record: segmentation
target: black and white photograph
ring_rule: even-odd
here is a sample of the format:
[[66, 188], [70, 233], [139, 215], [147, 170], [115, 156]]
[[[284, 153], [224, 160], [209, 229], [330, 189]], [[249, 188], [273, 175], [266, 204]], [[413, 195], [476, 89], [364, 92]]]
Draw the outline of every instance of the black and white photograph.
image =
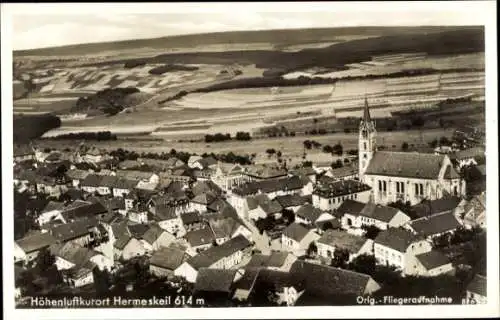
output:
[[93, 313], [92, 319], [160, 317], [206, 318], [220, 312], [219, 317], [374, 317], [440, 317], [439, 307], [449, 316], [498, 316], [498, 180], [496, 8], [495, 1], [387, 2], [166, 3], [2, 4], [2, 151], [4, 305], [29, 318], [81, 318]]

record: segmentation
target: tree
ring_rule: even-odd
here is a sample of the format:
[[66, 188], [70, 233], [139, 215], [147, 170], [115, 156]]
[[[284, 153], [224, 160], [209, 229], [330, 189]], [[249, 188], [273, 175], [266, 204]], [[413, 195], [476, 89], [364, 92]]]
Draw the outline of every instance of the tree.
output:
[[323, 148], [323, 152], [328, 153], [333, 153], [333, 147], [329, 145], [324, 145]]
[[331, 264], [332, 266], [340, 268], [345, 268], [347, 263], [349, 259], [350, 254], [348, 250], [343, 248], [336, 248], [334, 252], [333, 258]]
[[381, 230], [377, 227], [373, 225], [362, 225], [362, 229], [365, 230], [365, 234], [364, 235], [366, 238], [374, 240], [380, 232]]
[[36, 265], [39, 270], [43, 271], [47, 271], [50, 267], [54, 265], [56, 258], [55, 260], [55, 255], [54, 255], [46, 248], [45, 248], [41, 250], [40, 251], [36, 259]]
[[321, 229], [324, 231], [331, 229], [333, 229], [333, 225], [332, 222], [328, 221], [326, 222], [322, 225]]
[[333, 146], [333, 152], [335, 155], [340, 156], [343, 154], [343, 148], [341, 144], [339, 143], [338, 143]]
[[448, 137], [442, 136], [440, 139], [440, 144], [444, 146], [450, 146], [452, 142], [452, 141], [447, 138]]
[[432, 148], [436, 148], [438, 144], [438, 140], [436, 139], [435, 139], [433, 140], [429, 143], [430, 148], [431, 147]]
[[308, 247], [306, 253], [307, 255], [311, 257], [317, 254], [317, 249], [318, 251], [317, 245], [313, 242], [311, 242]]
[[311, 149], [313, 145], [311, 141], [309, 140], [305, 140], [303, 143], [304, 147], [308, 150], [310, 150]]
[[273, 155], [274, 154], [276, 154], [276, 150], [274, 148], [270, 148], [266, 150], [266, 154], [267, 153], [269, 157]]
[[332, 169], [340, 168], [343, 167], [343, 162], [339, 159], [337, 160], [336, 161], [332, 163], [331, 168], [332, 166]]
[[280, 152], [279, 150], [276, 155], [277, 155], [278, 158], [281, 158], [282, 154], [281, 150]]
[[372, 255], [367, 254], [363, 254], [356, 257], [349, 263], [348, 268], [351, 270], [361, 273], [371, 275], [375, 269], [376, 265], [376, 260], [374, 256]]
[[409, 147], [409, 144], [407, 142], [403, 142], [402, 147], [401, 146], [402, 151], [408, 151]]
[[295, 213], [291, 210], [287, 209], [283, 209], [282, 212], [282, 216], [287, 222], [287, 224], [291, 224], [292, 223], [295, 221]]

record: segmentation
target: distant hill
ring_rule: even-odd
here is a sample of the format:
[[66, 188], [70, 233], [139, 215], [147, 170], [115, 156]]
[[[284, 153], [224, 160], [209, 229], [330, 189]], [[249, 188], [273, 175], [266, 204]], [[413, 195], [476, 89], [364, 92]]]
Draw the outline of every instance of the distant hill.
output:
[[276, 44], [294, 44], [332, 41], [341, 36], [380, 36], [414, 34], [423, 34], [455, 30], [470, 30], [478, 27], [447, 26], [404, 27], [350, 27], [336, 28], [269, 30], [224, 32], [188, 35], [172, 36], [158, 38], [82, 44], [27, 50], [20, 50], [14, 51], [14, 57], [28, 56], [60, 56], [69, 55], [92, 54], [113, 50], [130, 50], [147, 47], [155, 49], [198, 46], [237, 43], [253, 43], [262, 42]]
[[26, 143], [32, 140], [40, 137], [46, 132], [52, 129], [60, 127], [61, 123], [60, 118], [51, 114], [42, 114], [38, 115], [14, 115], [13, 120], [13, 141], [16, 143]]
[[[429, 55], [445, 55], [484, 52], [484, 27], [470, 27], [457, 30], [451, 30], [439, 32], [389, 35], [379, 37], [354, 40], [332, 45], [325, 48], [306, 49], [296, 52], [290, 52], [259, 50], [237, 51], [181, 53], [164, 54], [153, 57], [140, 59], [145, 63], [184, 64], [255, 64], [257, 67], [277, 72], [267, 72], [275, 76], [301, 68], [314, 67], [342, 67], [347, 64], [370, 60], [372, 56], [396, 53], [402, 53], [425, 52]], [[121, 60], [109, 61], [88, 64], [87, 66], [103, 66], [111, 64], [123, 64], [129, 60]]]

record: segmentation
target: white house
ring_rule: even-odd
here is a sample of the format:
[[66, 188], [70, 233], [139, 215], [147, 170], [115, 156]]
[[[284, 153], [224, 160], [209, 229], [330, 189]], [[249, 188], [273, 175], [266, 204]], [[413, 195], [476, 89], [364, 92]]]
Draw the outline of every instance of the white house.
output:
[[437, 276], [442, 274], [446, 274], [455, 271], [451, 261], [445, 256], [441, 253], [435, 250], [433, 250], [417, 255], [416, 256], [416, 262], [414, 266], [414, 270], [409, 270], [408, 273], [414, 275], [422, 276], [431, 277]]
[[[375, 226], [381, 230], [385, 230], [389, 228], [394, 228], [402, 226], [409, 222], [411, 218], [400, 210], [392, 207], [375, 204], [371, 202], [365, 204], [357, 203], [350, 199], [348, 203], [347, 200], [342, 207], [337, 211], [343, 213], [342, 222], [342, 226], [345, 228], [360, 228], [363, 226]], [[358, 208], [363, 204], [363, 208], [359, 212], [355, 212], [349, 208]]]
[[365, 203], [369, 202], [371, 189], [368, 185], [355, 180], [340, 180], [342, 181], [337, 181], [326, 184], [318, 184], [312, 194], [312, 198], [313, 206], [324, 211], [330, 211], [339, 208], [344, 201], [350, 200], [354, 200]]
[[252, 245], [246, 238], [240, 235], [230, 240], [225, 242], [219, 246], [214, 246], [190, 258], [180, 265], [174, 272], [175, 275], [185, 278], [189, 282], [194, 283], [198, 274], [198, 269], [203, 268], [230, 269], [241, 263], [245, 257], [249, 255]]
[[175, 236], [161, 228], [158, 224], [153, 224], [143, 235], [141, 240], [146, 251], [147, 252], [153, 252], [158, 250], [163, 247], [167, 247], [176, 240]]
[[374, 241], [374, 253], [375, 257], [380, 264], [392, 265], [396, 267], [404, 274], [413, 274], [422, 263], [417, 259], [417, 255], [426, 253], [432, 250], [432, 244], [426, 240], [416, 236], [409, 231], [402, 228], [390, 228], [380, 232]]
[[311, 243], [316, 241], [320, 236], [313, 231], [312, 229], [308, 229], [299, 224], [295, 222], [291, 224], [283, 231], [281, 241], [281, 248], [286, 251], [292, 252], [297, 256], [301, 256], [305, 254], [307, 249]]
[[349, 256], [348, 260], [350, 261], [356, 257], [363, 254], [373, 254], [373, 240], [353, 235], [344, 231], [332, 230], [327, 230], [316, 242], [318, 255], [326, 259], [330, 260], [334, 258], [336, 249], [348, 251]]

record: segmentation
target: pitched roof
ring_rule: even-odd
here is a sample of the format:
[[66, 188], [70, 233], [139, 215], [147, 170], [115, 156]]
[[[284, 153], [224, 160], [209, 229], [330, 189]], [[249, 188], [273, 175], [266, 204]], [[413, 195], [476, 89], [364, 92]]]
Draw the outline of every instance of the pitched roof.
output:
[[420, 218], [409, 222], [409, 224], [414, 231], [418, 234], [425, 236], [430, 236], [453, 230], [457, 228], [462, 225], [460, 223], [452, 212], [445, 212], [443, 213], [437, 214], [427, 217]]
[[281, 205], [277, 201], [273, 200], [269, 200], [271, 199], [265, 194], [257, 194], [259, 195], [251, 196], [247, 197], [247, 203], [249, 210], [253, 210], [259, 208], [259, 207], [265, 212], [268, 214], [279, 213], [282, 209]]
[[217, 164], [217, 160], [214, 158], [210, 156], [197, 160], [198, 164], [199, 163], [205, 168], [210, 166], [215, 165]]
[[213, 195], [209, 193], [203, 193], [194, 197], [191, 201], [192, 202], [204, 205], [208, 205], [215, 201], [216, 197]]
[[328, 266], [310, 263], [300, 260], [296, 260], [292, 265], [290, 271], [290, 275], [294, 282], [305, 286], [306, 291], [311, 291], [324, 296], [349, 295], [355, 295], [360, 296], [364, 295], [369, 281], [373, 279], [368, 275], [347, 270]]
[[149, 230], [149, 226], [144, 224], [138, 224], [140, 223], [136, 224], [132, 224], [128, 225], [128, 228], [130, 232], [131, 236], [137, 239], [143, 239], [144, 234]]
[[28, 253], [39, 250], [45, 247], [47, 247], [53, 244], [58, 240], [54, 237], [48, 232], [44, 233], [37, 231], [23, 238], [16, 240], [17, 245], [26, 253]]
[[411, 178], [430, 179], [436, 179], [439, 175], [445, 156], [441, 155], [430, 154], [411, 152], [387, 152], [377, 151], [370, 161], [365, 173], [371, 175], [395, 176]]
[[452, 157], [457, 159], [459, 160], [463, 159], [474, 158], [476, 159], [485, 156], [485, 149], [482, 147], [472, 147], [474, 148], [470, 148], [456, 152]]
[[101, 180], [100, 182], [100, 186], [103, 187], [113, 188], [116, 184], [116, 183], [119, 178], [120, 177], [104, 175]]
[[79, 245], [75, 244], [71, 242], [68, 242], [64, 244], [58, 244], [52, 245], [50, 249], [53, 254], [59, 257], [76, 265], [76, 267], [80, 267], [89, 262], [90, 258], [94, 257], [94, 256], [100, 254], [95, 251], [90, 250]]
[[322, 212], [320, 209], [314, 207], [310, 204], [306, 204], [304, 205], [303, 205], [297, 210], [296, 215], [297, 216], [307, 219], [312, 222], [314, 222], [321, 216]]
[[152, 172], [141, 171], [135, 170], [117, 170], [116, 172], [116, 176], [126, 178], [132, 180], [148, 180], [155, 174]]
[[81, 180], [86, 178], [89, 174], [89, 172], [85, 170], [73, 169], [71, 169], [67, 171], [66, 174], [69, 178], [76, 180]]
[[372, 202], [370, 202], [365, 205], [365, 207], [361, 210], [360, 215], [367, 217], [384, 222], [389, 223], [400, 210], [392, 207], [375, 204]]
[[150, 225], [148, 230], [142, 235], [142, 239], [146, 241], [147, 243], [152, 244], [164, 233], [168, 232], [164, 230], [157, 224], [153, 224], [151, 225]]
[[162, 221], [167, 220], [176, 219], [177, 217], [176, 211], [175, 207], [172, 207], [164, 204], [160, 204], [155, 207], [155, 214], [158, 219], [158, 221]]
[[486, 277], [479, 274], [476, 274], [474, 278], [472, 280], [468, 285], [466, 290], [482, 296], [485, 297], [487, 296], [487, 279]]
[[81, 186], [84, 187], [99, 187], [100, 185], [101, 179], [105, 176], [101, 176], [96, 174], [90, 174], [81, 182]]
[[347, 250], [352, 253], [357, 253], [367, 241], [365, 238], [350, 234], [344, 231], [334, 230], [329, 229], [317, 240], [318, 243], [322, 243], [328, 245], [338, 248], [348, 249]]
[[229, 239], [232, 235], [238, 228], [242, 224], [238, 221], [230, 217], [225, 217], [227, 218], [217, 219], [213, 219], [209, 220], [209, 225], [213, 232], [216, 238], [220, 238], [229, 237]]
[[221, 195], [222, 191], [220, 187], [216, 185], [213, 181], [209, 180], [208, 181], [204, 181], [198, 180], [194, 185], [191, 190], [194, 195], [197, 196], [202, 194], [209, 193], [215, 196]]
[[169, 247], [163, 247], [156, 251], [155, 251], [150, 259], [150, 264], [156, 266], [173, 271], [177, 268], [186, 260], [187, 256], [184, 251], [177, 248]]
[[56, 210], [60, 210], [64, 207], [64, 203], [63, 202], [53, 201], [49, 201], [42, 211], [41, 213], [49, 212], [52, 211]]
[[110, 187], [117, 189], [127, 189], [129, 190], [135, 188], [139, 181], [121, 177], [115, 177], [115, 178], [110, 185]]
[[262, 268], [250, 268], [246, 267], [244, 270], [244, 273], [241, 278], [236, 281], [233, 286], [235, 290], [239, 290], [237, 289], [251, 291], [256, 281], [258, 276], [261, 269]]
[[389, 229], [381, 231], [377, 236], [374, 241], [375, 243], [391, 248], [400, 252], [405, 253], [408, 247], [418, 239], [418, 238], [409, 231], [405, 229], [399, 228], [389, 228]]
[[194, 287], [194, 291], [211, 292], [226, 292], [228, 293], [232, 291], [232, 286], [237, 270], [225, 269], [199, 268], [198, 273]]
[[298, 242], [302, 241], [305, 237], [310, 231], [310, 230], [299, 224], [294, 222], [284, 229], [283, 234], [285, 236]]
[[184, 225], [186, 225], [201, 222], [202, 220], [200, 215], [198, 211], [190, 211], [192, 212], [187, 212], [180, 215], [182, 221]]
[[260, 164], [262, 165], [256, 165], [249, 167], [246, 173], [247, 175], [263, 179], [267, 179], [281, 177], [285, 176], [287, 173], [285, 169], [272, 165]]
[[333, 169], [334, 168], [328, 169], [330, 175], [335, 178], [340, 178], [348, 176], [358, 175], [358, 170], [360, 170], [356, 167], [351, 165], [347, 165], [342, 167]]
[[359, 215], [364, 208], [366, 204], [354, 200], [348, 199], [347, 199], [337, 208], [337, 212], [344, 214]]
[[82, 218], [91, 218], [101, 214], [104, 214], [108, 212], [108, 209], [100, 202], [94, 202], [88, 203], [90, 202], [76, 200], [70, 205], [64, 208], [61, 213], [64, 218], [68, 221], [74, 220]]
[[197, 270], [203, 267], [209, 267], [218, 261], [235, 253], [251, 246], [251, 244], [248, 239], [241, 235], [238, 236], [229, 240], [218, 246], [214, 246], [194, 256], [187, 260], [187, 263]]
[[426, 201], [413, 206], [412, 208], [416, 215], [420, 217], [424, 217], [435, 214], [451, 211], [455, 210], [460, 203], [461, 199], [457, 197], [445, 197], [436, 200]]
[[51, 232], [54, 237], [60, 241], [65, 242], [77, 238], [84, 236], [90, 233], [90, 229], [97, 226], [99, 224], [95, 218], [83, 218], [71, 223], [68, 223], [56, 226], [51, 229]]
[[276, 200], [283, 208], [287, 208], [292, 207], [304, 205], [304, 204], [309, 203], [309, 201], [308, 197], [301, 196], [296, 194], [292, 194], [290, 195], [276, 196], [274, 200]]
[[114, 247], [120, 250], [123, 250], [128, 243], [129, 243], [132, 238], [131, 236], [127, 235], [122, 235], [124, 236], [117, 237], [115, 242], [114, 243]]
[[279, 268], [284, 264], [289, 254], [288, 252], [280, 251], [273, 251], [270, 255], [254, 254], [249, 262], [247, 263], [246, 268], [269, 267], [275, 267]]
[[435, 250], [433, 250], [428, 252], [417, 255], [416, 256], [416, 257], [427, 270], [431, 270], [438, 267], [448, 264], [450, 262], [446, 256], [439, 252]]
[[211, 229], [208, 226], [203, 228], [195, 230], [190, 231], [185, 234], [185, 237], [189, 244], [193, 247], [201, 246], [202, 245], [211, 244], [215, 239], [214, 240], [214, 235]]
[[368, 185], [356, 180], [341, 180], [333, 182], [329, 183], [319, 184], [314, 188], [313, 194], [318, 195], [322, 197], [334, 197], [351, 194], [359, 192], [366, 191], [372, 189]]

